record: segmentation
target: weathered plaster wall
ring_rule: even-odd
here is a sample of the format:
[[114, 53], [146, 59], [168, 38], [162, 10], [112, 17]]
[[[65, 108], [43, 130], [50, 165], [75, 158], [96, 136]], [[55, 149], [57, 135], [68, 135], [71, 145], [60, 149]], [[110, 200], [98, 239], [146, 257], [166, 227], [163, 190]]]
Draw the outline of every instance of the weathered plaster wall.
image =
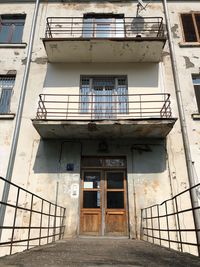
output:
[[194, 167], [197, 174], [196, 179], [196, 183], [200, 181], [200, 167], [199, 163], [200, 157], [200, 131], [199, 120], [192, 120], [192, 113], [198, 113], [198, 110], [192, 80], [192, 74], [200, 74], [200, 50], [199, 43], [185, 43], [184, 40], [180, 15], [182, 13], [199, 12], [199, 3], [192, 1], [189, 2], [175, 3], [169, 3], [169, 7], [171, 27], [172, 32], [177, 64], [179, 78], [182, 96], [184, 111], [185, 111], [187, 127], [189, 138], [190, 146], [192, 154], [192, 159], [194, 162]]
[[[67, 208], [66, 231], [64, 236], [75, 236], [78, 232], [79, 196], [73, 196], [71, 186], [79, 184], [80, 180], [80, 155], [81, 147], [80, 142], [64, 142], [60, 140], [41, 140], [31, 123], [31, 118], [35, 117], [37, 107], [38, 95], [42, 93], [67, 92], [78, 92], [79, 88], [80, 74], [120, 74], [128, 75], [128, 82], [130, 90], [135, 93], [158, 92], [170, 92], [172, 96], [172, 104], [174, 117], [178, 115], [175, 96], [170, 62], [167, 45], [164, 49], [164, 61], [159, 64], [94, 64], [90, 65], [84, 64], [69, 64], [59, 65], [47, 64], [47, 60], [41, 39], [44, 35], [45, 29], [45, 19], [49, 16], [80, 16], [88, 12], [104, 12], [123, 13], [127, 16], [136, 16], [136, 3], [106, 3], [68, 4], [64, 3], [54, 4], [43, 3], [40, 7], [37, 26], [31, 67], [19, 141], [12, 181], [54, 202], [56, 198], [56, 187], [58, 181], [58, 203]], [[188, 186], [182, 141], [179, 122], [177, 122], [166, 142], [159, 140], [145, 140], [139, 141], [135, 140], [119, 141], [109, 140], [110, 155], [127, 155], [128, 167], [128, 188], [130, 227], [130, 236], [136, 238], [136, 231], [139, 237], [140, 217], [140, 209], [155, 203], [161, 202], [172, 195], [181, 191]], [[180, 22], [177, 14], [182, 10], [188, 11], [187, 7], [191, 9], [191, 4], [184, 4], [184, 9], [182, 4], [170, 4], [172, 24], [172, 28], [179, 65], [181, 83], [184, 89], [184, 103], [187, 113], [188, 128], [191, 140], [191, 146], [197, 161], [199, 156], [198, 123], [191, 120], [190, 113], [196, 112], [194, 93], [189, 90], [192, 86], [190, 74], [199, 71], [198, 57], [200, 57], [198, 48], [193, 48], [192, 57], [190, 48], [179, 48], [178, 43], [181, 39], [180, 34]], [[26, 57], [27, 49], [0, 48], [0, 74], [15, 69], [17, 73], [15, 86], [11, 104], [11, 112], [16, 112]], [[0, 154], [0, 175], [5, 176], [14, 121], [0, 121], [0, 143], [1, 147]], [[23, 38], [23, 42], [28, 42], [33, 6], [32, 4], [18, 4], [14, 5], [4, 4], [1, 8], [1, 13], [26, 13], [27, 15]], [[147, 16], [163, 16], [162, 5], [158, 4], [149, 4], [147, 9], [140, 14]], [[82, 155], [96, 155], [97, 142], [84, 141], [82, 145]], [[67, 161], [75, 163], [75, 170], [72, 174], [65, 171]], [[143, 145], [147, 143], [151, 151], [144, 151], [134, 144], [138, 142]], [[194, 4], [194, 9], [197, 9], [197, 4]]]

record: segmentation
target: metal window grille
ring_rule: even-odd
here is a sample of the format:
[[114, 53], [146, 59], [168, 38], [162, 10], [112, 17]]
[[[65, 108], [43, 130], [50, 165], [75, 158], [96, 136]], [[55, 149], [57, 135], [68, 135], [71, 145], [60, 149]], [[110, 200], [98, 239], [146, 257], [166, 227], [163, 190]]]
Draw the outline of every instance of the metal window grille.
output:
[[10, 105], [12, 93], [14, 85], [15, 80], [15, 76], [0, 76], [0, 113], [9, 113], [10, 111]]

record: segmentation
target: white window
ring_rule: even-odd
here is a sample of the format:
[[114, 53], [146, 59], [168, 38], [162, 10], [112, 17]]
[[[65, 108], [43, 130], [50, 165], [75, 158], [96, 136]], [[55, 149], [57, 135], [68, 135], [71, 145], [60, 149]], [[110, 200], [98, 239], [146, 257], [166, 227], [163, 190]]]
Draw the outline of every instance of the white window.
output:
[[0, 76], [0, 114], [5, 114], [10, 112], [10, 103], [13, 90], [15, 80], [15, 76], [11, 76], [4, 75]]
[[83, 37], [88, 38], [100, 38], [119, 37], [124, 37], [124, 15], [122, 14], [98, 14], [92, 13], [90, 14], [85, 14], [83, 20]]
[[80, 109], [81, 113], [92, 113], [95, 119], [108, 118], [112, 118], [117, 117], [118, 114], [123, 114], [128, 112], [128, 96], [127, 79], [125, 76], [117, 77], [105, 76], [93, 77], [83, 76], [81, 78], [80, 95]]
[[198, 108], [198, 112], [200, 113], [200, 75], [192, 75], [193, 84], [196, 98], [196, 100]]

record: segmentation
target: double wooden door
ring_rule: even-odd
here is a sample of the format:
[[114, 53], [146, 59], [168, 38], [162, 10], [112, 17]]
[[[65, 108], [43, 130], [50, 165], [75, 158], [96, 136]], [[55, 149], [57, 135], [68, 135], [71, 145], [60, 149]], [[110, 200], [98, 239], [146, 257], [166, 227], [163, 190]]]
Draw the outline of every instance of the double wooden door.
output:
[[127, 211], [126, 178], [125, 171], [121, 170], [120, 171], [114, 170], [85, 170], [82, 172], [81, 193], [80, 230], [80, 234], [91, 235], [125, 236], [128, 234], [127, 225]]

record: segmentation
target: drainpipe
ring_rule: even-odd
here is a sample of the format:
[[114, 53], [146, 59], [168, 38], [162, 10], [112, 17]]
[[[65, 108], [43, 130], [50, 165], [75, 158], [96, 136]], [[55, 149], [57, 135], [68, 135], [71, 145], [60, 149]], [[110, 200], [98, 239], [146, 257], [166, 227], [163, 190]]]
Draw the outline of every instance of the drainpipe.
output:
[[[27, 88], [27, 84], [29, 75], [31, 61], [35, 31], [38, 13], [39, 8], [40, 0], [36, 0], [34, 12], [32, 22], [31, 28], [28, 45], [27, 57], [27, 61], [25, 67], [21, 89], [18, 107], [16, 115], [16, 119], [14, 131], [13, 135], [11, 149], [8, 164], [6, 176], [6, 180], [11, 181], [14, 165], [16, 155], [17, 147], [18, 142], [23, 110], [25, 100], [25, 96]], [[1, 241], [2, 229], [2, 228], [4, 221], [6, 209], [6, 206], [2, 204], [0, 210], [0, 239]], [[1, 201], [5, 203], [7, 203], [9, 194], [10, 186], [9, 184], [5, 182]]]
[[[174, 48], [172, 38], [170, 21], [169, 16], [169, 12], [167, 4], [167, 0], [163, 0], [163, 6], [164, 10], [167, 29], [169, 45], [170, 54], [172, 67], [173, 76], [175, 89], [177, 103], [180, 122], [182, 135], [183, 140], [184, 150], [186, 161], [187, 172], [188, 174], [189, 186], [191, 187], [195, 185], [195, 179], [193, 169], [193, 165], [189, 141], [187, 130], [186, 122], [183, 104], [181, 92], [181, 89], [179, 81], [177, 65], [176, 61]], [[193, 210], [193, 215], [195, 227], [196, 230], [200, 229], [200, 216], [199, 211], [200, 210], [197, 209]], [[198, 206], [198, 199], [195, 191], [191, 190], [190, 194], [191, 200], [191, 204], [193, 209]], [[196, 235], [197, 243], [200, 244], [200, 231], [196, 231]], [[200, 257], [200, 248], [198, 245], [198, 253]]]

